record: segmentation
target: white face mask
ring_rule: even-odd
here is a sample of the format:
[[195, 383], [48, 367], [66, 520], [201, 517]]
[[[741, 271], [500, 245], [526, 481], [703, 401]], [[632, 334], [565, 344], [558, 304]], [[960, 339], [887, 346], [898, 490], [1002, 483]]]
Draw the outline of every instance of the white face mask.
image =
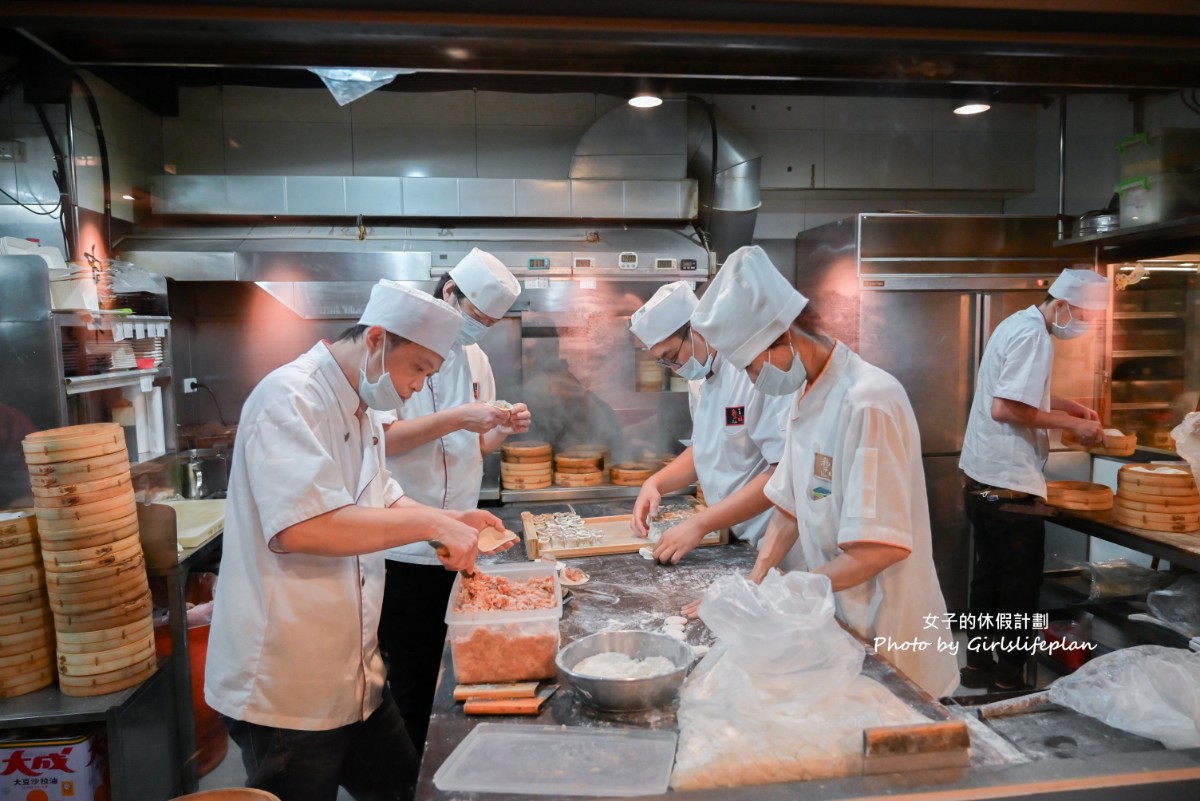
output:
[[390, 374], [385, 370], [386, 335], [380, 348], [381, 360], [381, 374], [375, 383], [368, 382], [366, 370], [366, 362], [369, 357], [369, 352], [360, 371], [358, 392], [361, 398], [370, 408], [380, 411], [394, 411], [399, 409], [405, 401], [399, 394], [390, 378]]
[[674, 369], [677, 375], [689, 381], [700, 380], [705, 378], [711, 370], [714, 359], [712, 349], [706, 346], [708, 353], [706, 360], [702, 363], [695, 358], [696, 347], [695, 343], [694, 332], [689, 331], [689, 336], [692, 346], [692, 356], [682, 365]]
[[463, 318], [463, 325], [456, 340], [458, 344], [465, 346], [478, 343], [490, 330], [490, 327], [482, 323], [464, 312], [460, 308], [460, 313]]
[[1090, 326], [1081, 320], [1074, 318], [1068, 305], [1066, 307], [1068, 318], [1066, 324], [1059, 324], [1058, 319], [1058, 313], [1059, 309], [1056, 308], [1053, 320], [1051, 326], [1051, 331], [1054, 336], [1060, 339], [1065, 340], [1073, 339], [1087, 332]]
[[773, 365], [769, 359], [763, 365], [753, 385], [754, 389], [764, 394], [774, 396], [786, 396], [794, 394], [803, 386], [807, 378], [806, 369], [803, 363], [795, 352], [794, 348], [789, 342], [789, 348], [792, 354], [792, 361], [790, 367], [785, 371]]

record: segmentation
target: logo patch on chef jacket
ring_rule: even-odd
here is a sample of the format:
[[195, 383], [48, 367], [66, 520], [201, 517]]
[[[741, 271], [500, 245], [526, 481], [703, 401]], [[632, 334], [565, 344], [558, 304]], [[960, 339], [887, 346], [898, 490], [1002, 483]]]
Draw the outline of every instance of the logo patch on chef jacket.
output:
[[814, 453], [813, 474], [818, 477], [827, 481], [832, 481], [832, 464], [833, 460], [831, 456], [826, 455], [819, 453]]
[[480, 398], [480, 386], [479, 382], [472, 382], [473, 396], [475, 401], [478, 401]]
[[732, 406], [725, 409], [726, 419], [726, 426], [741, 426], [745, 424], [745, 406]]

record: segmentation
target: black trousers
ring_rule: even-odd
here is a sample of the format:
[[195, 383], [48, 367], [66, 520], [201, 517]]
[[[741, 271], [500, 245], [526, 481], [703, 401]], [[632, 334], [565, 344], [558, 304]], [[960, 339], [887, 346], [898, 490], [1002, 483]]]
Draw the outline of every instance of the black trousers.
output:
[[414, 796], [419, 760], [393, 699], [385, 687], [382, 703], [366, 721], [324, 731], [304, 731], [269, 727], [222, 717], [232, 738], [239, 746], [247, 776], [247, 786], [271, 792], [283, 801], [336, 801], [339, 786], [344, 787], [358, 801], [407, 801]]
[[446, 633], [445, 612], [455, 574], [440, 565], [427, 566], [388, 560], [385, 589], [379, 632], [380, 643], [387, 659], [389, 687], [419, 755], [424, 749]]
[[[969, 610], [973, 624], [964, 628], [968, 634], [967, 664], [974, 667], [989, 668], [996, 666], [1001, 674], [1012, 681], [1021, 679], [1032, 648], [988, 647], [970, 647], [977, 637], [985, 644], [1004, 639], [1011, 643], [1028, 642], [1040, 635], [1027, 621], [1037, 611], [1043, 572], [1045, 531], [1044, 518], [1035, 512], [1038, 498], [988, 500], [978, 492], [978, 485], [970, 479], [964, 479], [964, 496], [967, 515], [973, 527], [974, 558], [969, 597]], [[997, 616], [1003, 617], [1012, 615], [1012, 620], [1025, 620], [1025, 625], [1001, 626]]]

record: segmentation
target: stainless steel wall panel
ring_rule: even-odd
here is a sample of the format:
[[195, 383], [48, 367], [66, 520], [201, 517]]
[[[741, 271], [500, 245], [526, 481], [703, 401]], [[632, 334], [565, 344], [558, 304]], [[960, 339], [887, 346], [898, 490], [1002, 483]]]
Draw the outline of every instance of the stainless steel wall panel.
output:
[[570, 213], [571, 217], [594, 218], [620, 218], [625, 216], [623, 181], [618, 180], [571, 180], [571, 206]]
[[461, 213], [459, 203], [459, 183], [457, 178], [402, 178], [404, 212], [405, 216], [457, 216]]
[[477, 175], [482, 178], [505, 178], [564, 179], [568, 177], [575, 146], [586, 127], [549, 127], [522, 125], [499, 126], [481, 125], [476, 128]]
[[285, 192], [288, 215], [342, 215], [347, 214], [345, 182], [340, 176], [290, 176], [286, 178]]
[[302, 250], [253, 249], [244, 248], [239, 252], [237, 281], [298, 281], [315, 282], [338, 281], [376, 281], [383, 278], [394, 280], [428, 280], [430, 276], [430, 254], [426, 252], [412, 252], [356, 251], [348, 248], [336, 251]]
[[402, 190], [401, 178], [396, 177], [376, 177], [355, 176], [344, 178], [346, 208], [348, 213], [359, 214], [397, 216], [403, 213]]
[[1, 255], [0, 260], [0, 271], [3, 275], [3, 290], [0, 294], [0, 320], [8, 322], [43, 322], [50, 319], [51, 299], [47, 277], [47, 263], [38, 255]]
[[231, 175], [225, 177], [226, 187], [226, 206], [217, 213], [254, 215], [267, 214], [287, 214], [285, 176], [244, 175], [246, 176]]
[[626, 105], [615, 108], [603, 116], [580, 138], [570, 170], [570, 177], [580, 179], [621, 179], [635, 176], [647, 179], [678, 179], [686, 177], [687, 101], [668, 101], [654, 109], [639, 109]]
[[155, 179], [155, 189], [151, 200], [153, 212], [157, 214], [208, 214], [217, 213], [227, 205], [226, 186], [224, 176], [163, 175]]
[[523, 217], [557, 217], [561, 218], [570, 216], [571, 202], [571, 181], [519, 179], [515, 181], [516, 205], [516, 215]]
[[649, 181], [627, 180], [622, 182], [624, 197], [624, 213], [627, 218], [650, 219], [687, 219], [694, 218], [696, 214], [696, 205], [695, 181]]
[[511, 217], [516, 214], [516, 196], [515, 181], [508, 179], [466, 178], [459, 180], [460, 202], [460, 209], [463, 216], [470, 217], [483, 217], [502, 218]]
[[202, 242], [187, 250], [158, 250], [144, 249], [141, 242], [122, 249], [122, 256], [148, 270], [176, 280], [189, 281], [234, 281], [237, 273], [235, 252], [238, 242]]

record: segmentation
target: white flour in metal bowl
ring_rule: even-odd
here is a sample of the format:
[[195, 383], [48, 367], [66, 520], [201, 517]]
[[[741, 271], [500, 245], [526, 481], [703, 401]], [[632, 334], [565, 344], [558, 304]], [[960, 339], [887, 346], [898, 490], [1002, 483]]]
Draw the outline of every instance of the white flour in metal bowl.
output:
[[571, 669], [576, 673], [598, 678], [648, 678], [666, 674], [676, 670], [676, 666], [670, 659], [660, 656], [654, 656], [635, 660], [625, 653], [615, 652], [605, 652], [584, 658]]

